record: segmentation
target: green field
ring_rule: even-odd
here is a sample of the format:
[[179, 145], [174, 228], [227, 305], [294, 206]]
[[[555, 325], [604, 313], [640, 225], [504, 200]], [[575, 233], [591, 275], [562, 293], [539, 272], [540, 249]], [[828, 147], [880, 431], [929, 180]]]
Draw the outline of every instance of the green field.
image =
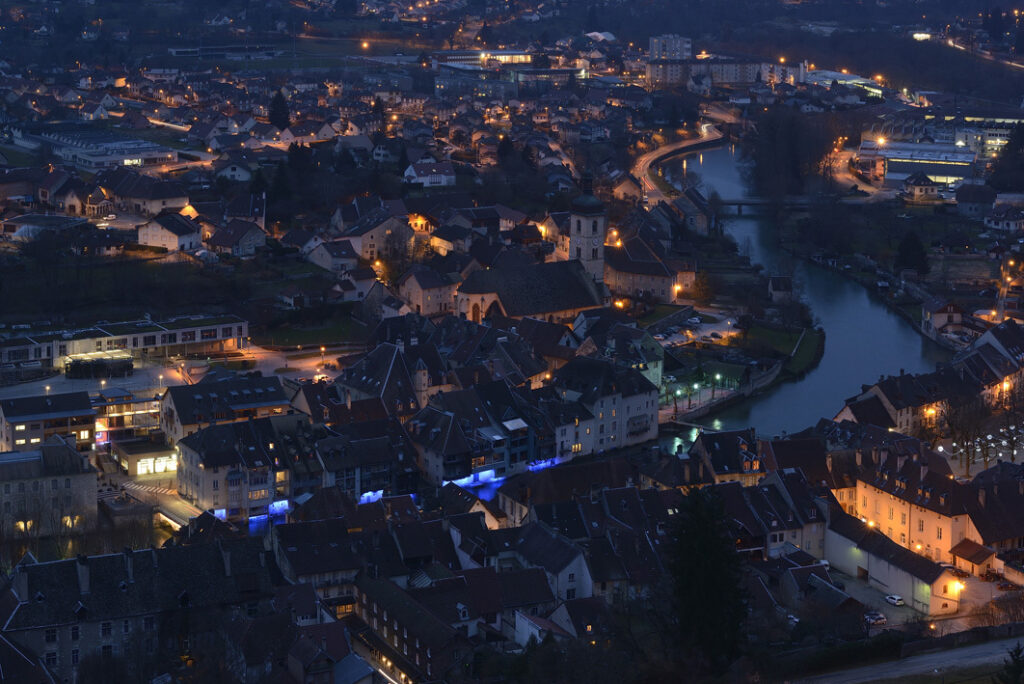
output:
[[350, 317], [334, 318], [319, 326], [283, 326], [253, 334], [253, 342], [258, 345], [282, 346], [317, 345], [364, 342], [369, 334], [369, 329]]

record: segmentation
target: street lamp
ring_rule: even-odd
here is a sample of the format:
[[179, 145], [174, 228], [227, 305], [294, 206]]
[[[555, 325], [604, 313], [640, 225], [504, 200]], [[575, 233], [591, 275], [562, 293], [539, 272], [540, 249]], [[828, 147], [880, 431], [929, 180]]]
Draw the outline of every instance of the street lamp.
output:
[[712, 385], [712, 399], [716, 398], [715, 397], [715, 392], [717, 385], [721, 379], [721, 374], [716, 373], [714, 377], [714, 381]]
[[50, 390], [50, 386], [48, 385], [46, 385], [45, 388], [44, 387], [46, 393], [48, 394]]
[[320, 346], [321, 358], [321, 365], [325, 365], [325, 346]]

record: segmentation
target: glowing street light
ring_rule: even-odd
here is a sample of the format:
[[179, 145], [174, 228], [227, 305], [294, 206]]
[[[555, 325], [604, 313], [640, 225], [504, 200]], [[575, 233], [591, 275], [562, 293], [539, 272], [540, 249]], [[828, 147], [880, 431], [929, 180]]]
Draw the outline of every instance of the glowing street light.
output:
[[325, 346], [320, 346], [321, 358], [321, 365], [324, 365], [325, 361]]

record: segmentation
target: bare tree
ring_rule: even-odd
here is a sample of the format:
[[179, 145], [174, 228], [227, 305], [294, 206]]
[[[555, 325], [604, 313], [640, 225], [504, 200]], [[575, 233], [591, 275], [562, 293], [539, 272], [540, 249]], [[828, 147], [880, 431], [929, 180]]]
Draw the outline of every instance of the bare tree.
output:
[[[944, 424], [954, 444], [958, 449], [958, 453], [964, 460], [964, 476], [970, 478], [970, 464], [977, 454], [979, 440], [983, 435], [984, 424], [989, 415], [989, 410], [982, 398], [976, 397], [961, 402], [948, 400], [942, 402], [940, 412]], [[986, 448], [986, 461], [988, 456]]]

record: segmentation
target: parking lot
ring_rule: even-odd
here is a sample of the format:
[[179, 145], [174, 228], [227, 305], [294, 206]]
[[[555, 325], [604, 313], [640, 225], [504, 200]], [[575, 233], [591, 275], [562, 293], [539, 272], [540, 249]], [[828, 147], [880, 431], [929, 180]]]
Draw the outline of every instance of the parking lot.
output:
[[[901, 629], [908, 623], [916, 622], [926, 616], [908, 606], [893, 606], [885, 601], [886, 592], [867, 583], [832, 568], [829, 573], [833, 579], [844, 584], [846, 593], [866, 606], [866, 611], [874, 610], [886, 616], [887, 623], [869, 628], [869, 633], [873, 635], [886, 629]], [[929, 621], [937, 635], [966, 630], [975, 626], [972, 614], [996, 597], [1007, 593], [999, 590], [996, 582], [985, 582], [974, 575], [958, 579], [966, 585], [961, 594], [961, 604], [956, 614], [932, 618]]]

